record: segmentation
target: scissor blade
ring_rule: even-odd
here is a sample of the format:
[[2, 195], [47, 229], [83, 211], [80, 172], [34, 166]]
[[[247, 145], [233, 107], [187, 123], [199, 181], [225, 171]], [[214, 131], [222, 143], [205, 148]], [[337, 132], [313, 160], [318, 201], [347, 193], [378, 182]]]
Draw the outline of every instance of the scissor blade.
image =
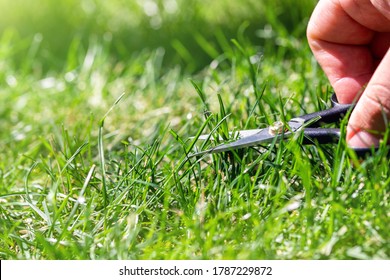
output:
[[[238, 140], [231, 143], [221, 145], [214, 148], [210, 149], [212, 153], [224, 152], [229, 150], [242, 148], [259, 145], [259, 144], [268, 143], [274, 141], [275, 138], [278, 138], [282, 135], [271, 135], [268, 130], [269, 129], [264, 129], [259, 132], [253, 135], [239, 139]], [[292, 133], [289, 132], [285, 132], [284, 137]]]
[[211, 148], [210, 149], [193, 154], [192, 156], [198, 156], [209, 153], [217, 153], [248, 147], [255, 146], [260, 144], [269, 143], [273, 141], [283, 137], [283, 138], [290, 137], [292, 133], [298, 130], [303, 124], [304, 120], [300, 118], [294, 118], [287, 123], [290, 130], [275, 134], [270, 133], [270, 128], [261, 129], [254, 133], [249, 132], [249, 136], [247, 136], [230, 143], [224, 144]]
[[[260, 132], [263, 129], [252, 129], [248, 130], [242, 130], [234, 132], [229, 132], [229, 136], [233, 138], [242, 138], [250, 136]], [[213, 140], [214, 138], [209, 134], [203, 134], [198, 137], [198, 140], [209, 140], [207, 139]], [[223, 140], [222, 138], [219, 140]], [[192, 136], [191, 138], [193, 138]]]
[[204, 151], [193, 154], [193, 156], [198, 156], [209, 153], [218, 153], [237, 149], [254, 146], [265, 143], [269, 143], [273, 141], [277, 138], [283, 137], [287, 137], [291, 135], [291, 132], [289, 131], [279, 135], [271, 135], [267, 129], [263, 129], [258, 132], [249, 136], [239, 139], [231, 143], [223, 144]]

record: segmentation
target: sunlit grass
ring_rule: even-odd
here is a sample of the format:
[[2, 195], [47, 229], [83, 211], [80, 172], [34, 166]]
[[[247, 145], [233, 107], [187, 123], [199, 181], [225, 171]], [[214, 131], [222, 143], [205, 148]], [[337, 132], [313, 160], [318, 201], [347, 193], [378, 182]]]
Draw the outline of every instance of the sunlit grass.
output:
[[[325, 78], [312, 57], [304, 39], [294, 36], [304, 25], [304, 20], [295, 22], [297, 30], [290, 33], [289, 28], [272, 21], [273, 13], [269, 9], [267, 17], [271, 24], [258, 28], [257, 35], [268, 40], [258, 45], [248, 38], [244, 23], [238, 30], [234, 40], [216, 31], [217, 40], [211, 42], [196, 36], [197, 47], [210, 54], [210, 62], [198, 73], [187, 72], [181, 65], [165, 66], [167, 48], [143, 50], [123, 61], [112, 56], [113, 41], [92, 41], [83, 49], [81, 41], [74, 40], [61, 63], [61, 70], [41, 71], [38, 53], [43, 51], [39, 36], [27, 41], [10, 39], [15, 33], [3, 34], [0, 44], [0, 76], [3, 82], [0, 92], [0, 147], [0, 259], [303, 259], [388, 258], [390, 254], [389, 239], [389, 163], [384, 146], [372, 157], [360, 159], [340, 141], [337, 145], [302, 146], [298, 138], [261, 148], [189, 158], [189, 154], [217, 143], [210, 141], [203, 142], [191, 136], [212, 132], [216, 139], [228, 137], [228, 131], [264, 127], [276, 120], [312, 112], [330, 105], [328, 99], [331, 93]], [[12, 54], [16, 50], [27, 54], [22, 62], [16, 63]], [[189, 55], [187, 63], [198, 64], [197, 57]]]

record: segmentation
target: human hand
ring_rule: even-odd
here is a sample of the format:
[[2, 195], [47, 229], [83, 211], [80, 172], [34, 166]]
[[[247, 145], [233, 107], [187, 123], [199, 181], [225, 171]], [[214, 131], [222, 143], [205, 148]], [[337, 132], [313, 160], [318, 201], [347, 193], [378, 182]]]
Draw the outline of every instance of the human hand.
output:
[[335, 92], [340, 103], [351, 103], [358, 100], [354, 110], [351, 114], [347, 128], [347, 144], [352, 147], [365, 147], [378, 146], [390, 118], [390, 0], [320, 0], [311, 17], [307, 30], [308, 42], [317, 60], [326, 74]]

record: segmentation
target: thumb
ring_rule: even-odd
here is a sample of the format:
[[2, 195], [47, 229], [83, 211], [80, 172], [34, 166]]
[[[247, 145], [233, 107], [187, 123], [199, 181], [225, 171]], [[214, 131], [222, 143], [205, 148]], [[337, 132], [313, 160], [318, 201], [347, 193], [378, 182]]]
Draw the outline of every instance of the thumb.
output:
[[387, 121], [390, 120], [390, 48], [385, 55], [373, 75], [364, 92], [357, 103], [354, 110], [351, 115], [347, 128], [347, 142], [349, 146], [357, 148], [362, 148], [366, 147], [379, 146], [380, 139], [382, 138], [387, 126]]

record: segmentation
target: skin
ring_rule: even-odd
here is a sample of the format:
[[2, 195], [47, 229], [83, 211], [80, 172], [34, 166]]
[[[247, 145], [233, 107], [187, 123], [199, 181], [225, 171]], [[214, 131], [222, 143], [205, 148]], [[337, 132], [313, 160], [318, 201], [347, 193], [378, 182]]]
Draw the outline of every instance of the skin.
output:
[[335, 92], [340, 103], [349, 103], [357, 101], [356, 106], [350, 117], [347, 129], [347, 144], [352, 147], [363, 147], [378, 146], [390, 118], [390, 0], [320, 0], [312, 14], [307, 30], [308, 41], [315, 57], [326, 74]]

